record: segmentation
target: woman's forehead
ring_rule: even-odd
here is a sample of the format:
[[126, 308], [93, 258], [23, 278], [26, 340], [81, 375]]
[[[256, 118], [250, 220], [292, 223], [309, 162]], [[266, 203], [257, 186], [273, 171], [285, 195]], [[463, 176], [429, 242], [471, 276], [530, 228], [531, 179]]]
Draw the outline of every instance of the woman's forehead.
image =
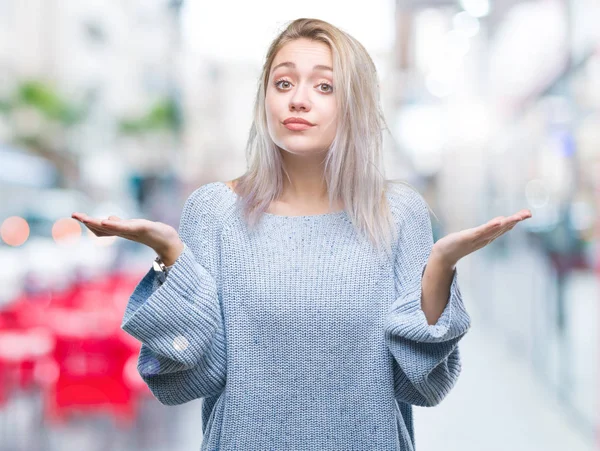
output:
[[292, 70], [333, 71], [332, 59], [331, 52], [328, 46], [320, 42], [305, 40], [297, 40], [287, 44], [279, 50], [273, 61], [272, 67], [272, 71], [282, 67]]

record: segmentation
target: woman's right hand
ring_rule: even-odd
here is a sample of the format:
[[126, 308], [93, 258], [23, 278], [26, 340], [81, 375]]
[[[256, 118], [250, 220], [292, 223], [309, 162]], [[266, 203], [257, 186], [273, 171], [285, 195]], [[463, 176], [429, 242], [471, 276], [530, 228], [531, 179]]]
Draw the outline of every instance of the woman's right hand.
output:
[[143, 219], [122, 219], [116, 216], [109, 216], [108, 219], [93, 218], [83, 213], [74, 212], [71, 217], [81, 222], [98, 237], [111, 236], [117, 236], [146, 245], [153, 249], [163, 261], [165, 265], [170, 266], [175, 262], [183, 250], [183, 243], [180, 238], [177, 231], [169, 225], [160, 222]]

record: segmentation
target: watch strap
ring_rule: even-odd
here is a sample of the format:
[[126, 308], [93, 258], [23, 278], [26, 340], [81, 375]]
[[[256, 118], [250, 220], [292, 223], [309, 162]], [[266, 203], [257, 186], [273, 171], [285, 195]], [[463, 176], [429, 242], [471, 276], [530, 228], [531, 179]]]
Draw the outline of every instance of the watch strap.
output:
[[169, 271], [174, 265], [175, 264], [167, 266], [166, 266], [162, 260], [157, 256], [154, 261], [153, 263], [153, 267], [157, 274], [158, 279], [161, 284], [165, 281]]

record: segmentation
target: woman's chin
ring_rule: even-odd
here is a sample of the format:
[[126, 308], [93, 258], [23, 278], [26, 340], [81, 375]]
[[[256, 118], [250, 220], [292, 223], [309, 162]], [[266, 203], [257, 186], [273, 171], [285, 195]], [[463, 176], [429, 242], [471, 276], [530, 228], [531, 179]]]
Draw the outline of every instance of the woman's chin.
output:
[[308, 157], [317, 155], [321, 155], [327, 152], [327, 150], [323, 150], [322, 148], [310, 147], [286, 146], [285, 148], [281, 147], [279, 148], [283, 151], [297, 156], [303, 157], [304, 156]]

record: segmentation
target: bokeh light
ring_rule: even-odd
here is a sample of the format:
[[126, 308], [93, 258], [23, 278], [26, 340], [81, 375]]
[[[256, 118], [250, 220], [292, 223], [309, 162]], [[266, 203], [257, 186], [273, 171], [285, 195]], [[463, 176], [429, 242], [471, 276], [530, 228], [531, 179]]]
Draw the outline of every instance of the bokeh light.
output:
[[0, 235], [3, 241], [10, 246], [20, 246], [27, 241], [30, 231], [29, 225], [24, 218], [16, 216], [12, 216], [5, 219], [0, 227]]
[[71, 244], [76, 242], [80, 239], [81, 235], [81, 228], [80, 223], [76, 220], [72, 218], [62, 218], [57, 220], [54, 224], [52, 228], [52, 236], [57, 244]]

